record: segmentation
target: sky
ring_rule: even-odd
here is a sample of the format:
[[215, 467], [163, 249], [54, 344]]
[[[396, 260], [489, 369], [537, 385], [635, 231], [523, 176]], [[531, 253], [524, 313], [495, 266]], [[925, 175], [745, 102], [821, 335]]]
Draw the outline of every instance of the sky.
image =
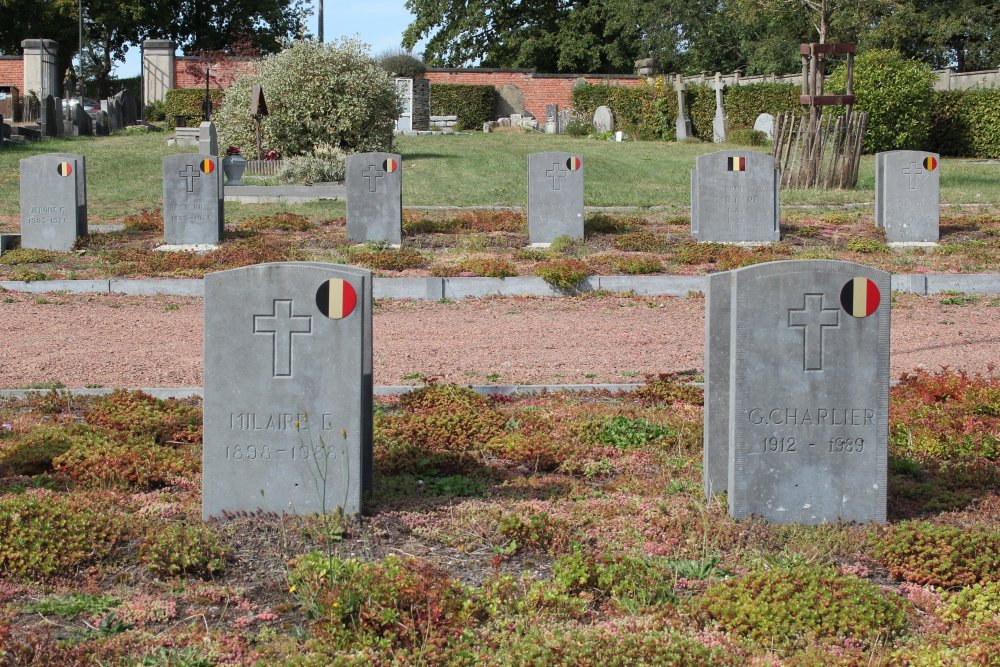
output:
[[[372, 47], [372, 54], [378, 54], [388, 49], [400, 47], [403, 32], [414, 17], [404, 8], [405, 0], [324, 0], [324, 41], [332, 41], [343, 36], [358, 36]], [[141, 67], [139, 48], [135, 47], [128, 52], [124, 65], [120, 63], [115, 71], [116, 76], [124, 78], [139, 75]], [[308, 18], [307, 27], [311, 34], [317, 35], [317, 0], [313, 0], [313, 14]]]

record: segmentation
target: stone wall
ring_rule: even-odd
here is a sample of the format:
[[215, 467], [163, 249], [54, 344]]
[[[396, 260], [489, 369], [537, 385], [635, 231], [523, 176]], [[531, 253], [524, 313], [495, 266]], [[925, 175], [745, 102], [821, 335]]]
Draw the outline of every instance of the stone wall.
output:
[[23, 58], [20, 56], [0, 56], [0, 86], [14, 86], [21, 90], [24, 80], [24, 69]]

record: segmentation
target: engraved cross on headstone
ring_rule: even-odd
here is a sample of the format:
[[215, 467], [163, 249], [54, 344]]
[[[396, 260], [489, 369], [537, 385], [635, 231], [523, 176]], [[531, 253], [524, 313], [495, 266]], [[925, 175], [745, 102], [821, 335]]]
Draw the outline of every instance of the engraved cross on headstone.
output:
[[272, 336], [273, 360], [273, 377], [292, 377], [292, 337], [297, 334], [311, 334], [311, 316], [298, 316], [292, 315], [292, 307], [293, 301], [289, 299], [275, 299], [271, 314], [254, 315], [254, 334], [266, 334]]
[[179, 176], [186, 179], [186, 191], [190, 193], [194, 191], [194, 178], [200, 178], [200, 173], [193, 165], [187, 164], [184, 171], [179, 172]]
[[554, 163], [552, 169], [546, 171], [546, 176], [552, 179], [552, 184], [553, 190], [561, 190], [561, 179], [565, 178], [567, 172], [558, 163]]
[[376, 192], [378, 180], [386, 175], [386, 171], [375, 165], [369, 165], [362, 174], [363, 177], [368, 179], [368, 192]]
[[914, 190], [916, 189], [915, 177], [924, 173], [923, 169], [917, 166], [917, 162], [911, 161], [908, 166], [903, 168], [902, 173], [905, 175], [909, 176], [909, 189]]
[[803, 329], [803, 366], [805, 371], [817, 370], [823, 371], [823, 329], [827, 327], [838, 327], [840, 310], [836, 308], [823, 308], [823, 293], [815, 294], [806, 293], [804, 297], [804, 304], [802, 309], [788, 309], [789, 327]]

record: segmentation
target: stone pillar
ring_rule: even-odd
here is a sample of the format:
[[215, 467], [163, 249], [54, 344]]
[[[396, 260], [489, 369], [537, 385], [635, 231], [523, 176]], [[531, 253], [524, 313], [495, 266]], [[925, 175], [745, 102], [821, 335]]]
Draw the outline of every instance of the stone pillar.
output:
[[166, 92], [175, 86], [175, 78], [174, 71], [176, 44], [170, 40], [146, 40], [143, 44], [143, 63], [142, 67], [143, 85], [143, 95], [142, 104], [143, 108], [151, 102], [165, 100]]
[[728, 119], [724, 110], [722, 96], [724, 86], [721, 75], [718, 71], [715, 76], [715, 81], [714, 86], [716, 94], [716, 113], [713, 122], [713, 143], [722, 143], [726, 141], [728, 130]]
[[686, 88], [682, 74], [677, 74], [675, 87], [677, 94], [677, 101], [678, 111], [676, 121], [676, 141], [683, 141], [692, 136], [692, 130], [690, 118], [688, 117], [684, 92]]
[[58, 46], [57, 41], [46, 39], [30, 39], [20, 42], [23, 49], [23, 94], [26, 98], [30, 91], [34, 91], [39, 100], [44, 100], [47, 95], [57, 96], [61, 94], [62, 78], [57, 64]]

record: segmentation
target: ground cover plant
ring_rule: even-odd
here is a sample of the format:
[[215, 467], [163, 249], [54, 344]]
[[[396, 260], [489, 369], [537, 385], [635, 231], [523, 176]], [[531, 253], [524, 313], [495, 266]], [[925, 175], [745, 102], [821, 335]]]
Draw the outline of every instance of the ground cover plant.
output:
[[434, 385], [376, 404], [376, 483], [363, 518], [237, 515], [207, 522], [200, 520], [200, 403], [197, 399], [161, 400], [131, 390], [94, 398], [51, 392], [0, 401], [0, 663], [7, 665], [632, 665], [885, 665], [992, 664], [1000, 647], [1000, 521], [997, 427], [1000, 378], [940, 371], [907, 375], [890, 393], [889, 525], [788, 526], [728, 519], [723, 501], [704, 502], [701, 487], [702, 394], [673, 375], [651, 378], [635, 392], [492, 397], [451, 385]]

